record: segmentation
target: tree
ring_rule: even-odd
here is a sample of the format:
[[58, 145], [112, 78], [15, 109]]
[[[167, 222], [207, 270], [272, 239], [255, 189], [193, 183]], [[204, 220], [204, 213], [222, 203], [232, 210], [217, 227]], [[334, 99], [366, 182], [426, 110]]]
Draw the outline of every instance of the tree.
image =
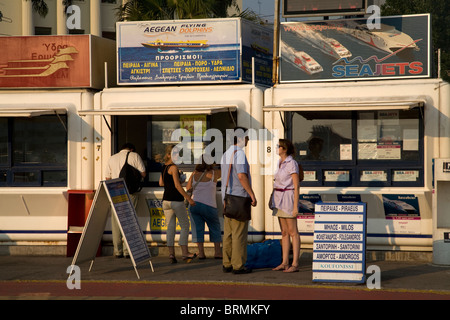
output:
[[228, 17], [227, 11], [231, 7], [238, 9], [238, 7], [235, 0], [130, 0], [122, 6], [118, 7], [117, 15], [119, 21], [125, 21], [165, 20], [178, 19], [188, 19], [211, 18]]
[[45, 17], [48, 13], [48, 7], [45, 1], [46, 0], [32, 0], [32, 7], [33, 11], [37, 12], [40, 16]]
[[[385, 4], [381, 6], [383, 16], [411, 14], [430, 13], [431, 15], [432, 41], [434, 50], [441, 49], [441, 76], [445, 81], [450, 81], [450, 54], [450, 5], [450, 1], [446, 0], [410, 0], [406, 1], [402, 0], [386, 0]], [[436, 66], [437, 64], [436, 52], [435, 54]]]
[[[45, 17], [48, 13], [48, 6], [45, 0], [31, 0], [32, 1], [32, 5], [33, 11], [37, 12], [41, 17]], [[65, 7], [64, 11], [66, 12], [67, 7], [71, 5], [73, 1], [74, 0], [64, 0], [63, 3]], [[29, 0], [25, 0], [28, 1], [30, 1]]]

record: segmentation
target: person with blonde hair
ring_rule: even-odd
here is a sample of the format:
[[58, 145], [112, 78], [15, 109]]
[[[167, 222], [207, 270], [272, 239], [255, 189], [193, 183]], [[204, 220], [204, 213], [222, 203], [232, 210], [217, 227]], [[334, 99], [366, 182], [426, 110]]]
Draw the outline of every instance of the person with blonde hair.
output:
[[176, 263], [174, 243], [176, 228], [176, 219], [178, 218], [181, 228], [179, 242], [182, 252], [182, 259], [189, 264], [193, 259], [197, 257], [197, 253], [190, 253], [188, 250], [189, 224], [189, 220], [184, 201], [185, 198], [191, 206], [195, 206], [195, 203], [190, 196], [186, 193], [181, 184], [180, 180], [178, 166], [173, 162], [178, 159], [179, 151], [174, 144], [166, 147], [164, 159], [164, 163], [159, 181], [159, 185], [164, 187], [163, 202], [163, 208], [167, 229], [167, 244], [169, 251], [169, 258], [171, 263]]

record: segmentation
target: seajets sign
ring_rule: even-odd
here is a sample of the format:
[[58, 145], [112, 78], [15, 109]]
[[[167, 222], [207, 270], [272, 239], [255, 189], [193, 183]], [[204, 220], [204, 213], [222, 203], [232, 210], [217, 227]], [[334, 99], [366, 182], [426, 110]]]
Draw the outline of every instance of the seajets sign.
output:
[[413, 75], [421, 74], [423, 71], [423, 66], [422, 62], [416, 61], [412, 62], [390, 63], [376, 64], [373, 70], [369, 64], [357, 65], [358, 64], [343, 65], [335, 65], [333, 68], [333, 77], [339, 78], [346, 77], [364, 77], [398, 75], [404, 75], [408, 74]]

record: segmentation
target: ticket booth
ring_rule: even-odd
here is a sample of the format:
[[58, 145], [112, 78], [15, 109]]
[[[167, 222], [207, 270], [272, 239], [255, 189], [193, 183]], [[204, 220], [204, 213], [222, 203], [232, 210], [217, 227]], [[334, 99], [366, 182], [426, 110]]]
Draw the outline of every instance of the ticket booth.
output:
[[[253, 129], [257, 134], [262, 127], [262, 113], [263, 90], [253, 85], [240, 84], [234, 85], [175, 86], [106, 89], [96, 95], [94, 109], [78, 112], [83, 118], [92, 119], [94, 126], [94, 176], [96, 185], [105, 178], [104, 174], [109, 158], [127, 141], [135, 144], [137, 151], [146, 164], [147, 172], [143, 188], [138, 194], [137, 216], [148, 242], [166, 242], [166, 228], [162, 205], [163, 188], [158, 183], [161, 174], [162, 160], [167, 144], [180, 144], [179, 140], [173, 140], [172, 133], [178, 129], [186, 129], [191, 140], [189, 160], [178, 166], [189, 178], [195, 167], [194, 162], [208, 146], [215, 146], [215, 162], [220, 165], [221, 156], [228, 142], [220, 140], [227, 137], [227, 130], [232, 129], [237, 125]], [[252, 183], [257, 199], [263, 199], [263, 180], [258, 163], [258, 151], [261, 146], [262, 137], [258, 136], [251, 140], [245, 150], [251, 167]], [[252, 209], [252, 219], [249, 229], [249, 242], [264, 240], [264, 206], [260, 205]], [[108, 222], [103, 240], [111, 241], [111, 230]], [[219, 209], [221, 204], [220, 187], [218, 187], [217, 194]]]
[[[301, 184], [298, 224], [303, 247], [311, 247], [314, 221], [314, 204], [318, 202], [354, 201], [367, 203], [367, 250], [422, 252], [428, 257], [433, 249], [433, 159], [449, 153], [449, 85], [439, 79], [432, 79], [430, 15], [423, 15], [380, 17], [380, 29], [368, 30], [365, 18], [319, 21], [287, 22], [280, 25], [280, 66], [278, 72], [279, 83], [265, 92], [264, 123], [269, 130], [278, 131], [282, 137], [292, 140], [296, 149], [295, 159], [303, 166], [305, 179]], [[275, 237], [280, 236], [278, 222], [266, 213], [266, 234]], [[265, 196], [270, 196], [272, 176], [265, 175]], [[396, 41], [391, 41], [394, 33]]]
[[[359, 201], [367, 203], [367, 246], [369, 250], [380, 250], [431, 251], [433, 234], [432, 203], [433, 155], [449, 148], [438, 142], [446, 141], [442, 131], [435, 125], [444, 119], [442, 112], [447, 113], [448, 105], [442, 101], [448, 101], [448, 85], [438, 80], [421, 80], [393, 81], [307, 84], [282, 84], [266, 91], [264, 113], [266, 127], [293, 141], [296, 149], [295, 159], [302, 165], [305, 177], [300, 189], [300, 215], [298, 224], [303, 246], [308, 248], [312, 243], [314, 216], [314, 203], [321, 201]], [[278, 222], [266, 213], [266, 233], [275, 237], [280, 236]], [[265, 196], [270, 196], [272, 176], [265, 175]]]
[[[92, 145], [93, 127], [89, 120], [83, 119], [78, 115], [78, 110], [91, 109], [94, 101], [94, 92], [105, 85], [105, 62], [109, 61], [110, 69], [114, 68], [114, 41], [89, 35], [59, 36], [0, 37], [0, 44], [3, 49], [0, 61], [0, 245], [8, 254], [66, 254], [66, 245], [68, 236], [69, 190], [93, 190], [93, 150]], [[78, 213], [83, 220], [85, 213], [83, 209]]]
[[[117, 23], [117, 81], [119, 88], [108, 88], [95, 95], [94, 108], [80, 111], [79, 115], [94, 124], [94, 185], [105, 178], [104, 172], [109, 159], [126, 142], [132, 142], [146, 164], [147, 172], [143, 188], [138, 195], [137, 215], [148, 242], [166, 242], [166, 228], [162, 205], [163, 188], [158, 185], [166, 145], [182, 142], [172, 134], [184, 129], [189, 138], [188, 155], [183, 154], [183, 163], [178, 166], [189, 178], [195, 167], [194, 161], [214, 145], [216, 163], [220, 163], [221, 156], [227, 146], [227, 131], [237, 126], [247, 127], [258, 134], [250, 141], [246, 151], [251, 166], [252, 184], [258, 200], [263, 198], [263, 180], [258, 167], [259, 130], [263, 128], [263, 86], [271, 85], [272, 30], [239, 18], [129, 22]], [[259, 241], [264, 239], [264, 214], [261, 206], [253, 208], [252, 221], [249, 230], [249, 241]], [[104, 240], [110, 240], [111, 230], [108, 224]], [[219, 212], [221, 204], [219, 187], [218, 193]]]

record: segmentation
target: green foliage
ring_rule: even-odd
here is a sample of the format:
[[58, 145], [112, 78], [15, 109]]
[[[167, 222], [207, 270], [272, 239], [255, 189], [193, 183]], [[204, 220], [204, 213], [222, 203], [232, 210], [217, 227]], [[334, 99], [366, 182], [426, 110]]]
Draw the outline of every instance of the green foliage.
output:
[[124, 5], [119, 7], [117, 13], [119, 21], [134, 21], [157, 20], [190, 19], [213, 18], [228, 17], [227, 11], [231, 7], [238, 9], [238, 7], [235, 0], [131, 0]]
[[[45, 17], [48, 13], [48, 7], [45, 1], [46, 0], [32, 0], [32, 5], [33, 11], [37, 12], [41, 17]], [[28, 1], [30, 0], [26, 0]]]
[[[381, 6], [382, 12], [382, 16], [430, 13], [431, 17], [432, 42], [434, 50], [441, 49], [441, 78], [449, 82], [450, 82], [450, 54], [450, 1], [446, 0], [386, 0], [385, 4]], [[437, 55], [435, 52], [436, 70], [437, 68]]]

